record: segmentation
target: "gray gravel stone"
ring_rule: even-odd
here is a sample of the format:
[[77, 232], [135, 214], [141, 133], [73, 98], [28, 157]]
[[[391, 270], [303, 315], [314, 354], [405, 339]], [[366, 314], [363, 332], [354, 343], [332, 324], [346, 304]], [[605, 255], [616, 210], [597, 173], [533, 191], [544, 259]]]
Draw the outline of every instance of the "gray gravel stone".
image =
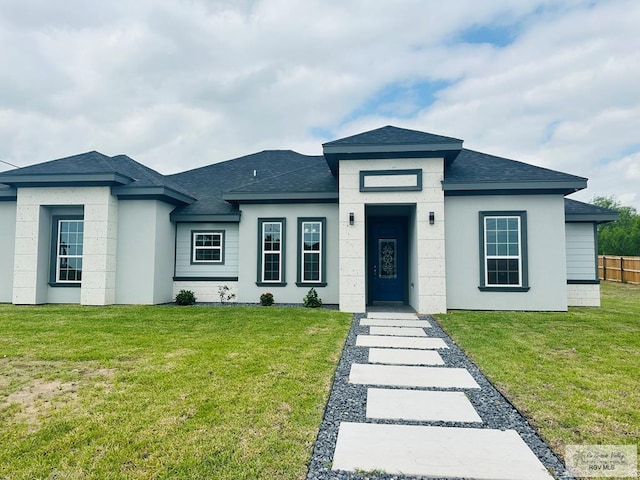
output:
[[[368, 348], [355, 346], [357, 334], [368, 334], [368, 327], [359, 326], [359, 320], [365, 316], [357, 313], [354, 317], [334, 378], [333, 384], [313, 451], [307, 474], [307, 480], [324, 480], [328, 479], [349, 480], [381, 480], [426, 479], [427, 477], [403, 476], [375, 473], [357, 473], [331, 470], [332, 461], [340, 423], [344, 421], [355, 422], [367, 422], [365, 413], [367, 386], [347, 383], [352, 363], [368, 363]], [[466, 368], [482, 388], [478, 390], [465, 390], [471, 402], [482, 419], [483, 424], [447, 422], [420, 422], [380, 420], [369, 420], [369, 423], [382, 423], [496, 429], [515, 429], [538, 458], [555, 478], [563, 480], [573, 480], [574, 478], [546, 443], [511, 403], [503, 396], [496, 389], [431, 317], [427, 317], [434, 326], [427, 331], [429, 336], [442, 338], [450, 348], [438, 350], [447, 367], [455, 367]]]

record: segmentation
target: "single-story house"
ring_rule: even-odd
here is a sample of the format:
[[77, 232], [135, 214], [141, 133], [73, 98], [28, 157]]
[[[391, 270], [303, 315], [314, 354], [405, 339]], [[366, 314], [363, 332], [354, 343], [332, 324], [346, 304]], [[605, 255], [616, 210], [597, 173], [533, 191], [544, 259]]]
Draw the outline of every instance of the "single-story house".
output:
[[163, 175], [123, 155], [110, 157], [94, 151], [0, 173], [0, 302], [19, 304], [76, 303], [87, 305], [170, 303], [180, 289], [192, 290], [200, 301], [219, 301], [219, 288], [226, 286], [236, 295], [234, 301], [257, 303], [262, 292], [272, 292], [277, 303], [298, 303], [314, 287], [325, 304], [337, 304], [343, 311], [364, 312], [369, 305], [403, 303], [422, 313], [438, 313], [450, 309], [565, 310], [572, 305], [599, 305], [596, 224], [615, 220], [617, 213], [564, 198], [588, 186], [585, 178], [463, 148], [463, 140], [389, 126], [323, 144], [323, 156], [304, 155], [288, 150], [265, 151], [172, 175]]

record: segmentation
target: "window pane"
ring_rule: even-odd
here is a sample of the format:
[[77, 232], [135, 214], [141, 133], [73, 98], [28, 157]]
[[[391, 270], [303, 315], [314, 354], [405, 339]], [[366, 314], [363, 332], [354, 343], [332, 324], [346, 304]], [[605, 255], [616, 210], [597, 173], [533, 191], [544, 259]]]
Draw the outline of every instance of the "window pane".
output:
[[280, 278], [280, 266], [279, 268], [280, 254], [278, 253], [269, 253], [264, 255], [264, 281], [278, 281]]
[[82, 277], [83, 234], [83, 221], [79, 220], [60, 220], [58, 223], [57, 256], [56, 263], [58, 267], [56, 281], [63, 282], [80, 282]]
[[487, 285], [520, 285], [519, 270], [519, 263], [517, 259], [487, 259]]
[[304, 273], [303, 280], [308, 281], [320, 281], [320, 257], [319, 253], [304, 253]]

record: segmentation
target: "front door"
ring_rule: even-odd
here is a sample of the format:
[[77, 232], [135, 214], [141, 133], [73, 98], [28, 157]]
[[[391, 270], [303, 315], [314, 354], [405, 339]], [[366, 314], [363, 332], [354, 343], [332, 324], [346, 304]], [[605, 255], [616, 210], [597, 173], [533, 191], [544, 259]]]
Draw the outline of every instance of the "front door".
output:
[[369, 288], [369, 304], [376, 302], [406, 302], [405, 292], [406, 278], [406, 260], [407, 256], [406, 233], [407, 224], [405, 218], [379, 217], [369, 218], [368, 240], [368, 266]]

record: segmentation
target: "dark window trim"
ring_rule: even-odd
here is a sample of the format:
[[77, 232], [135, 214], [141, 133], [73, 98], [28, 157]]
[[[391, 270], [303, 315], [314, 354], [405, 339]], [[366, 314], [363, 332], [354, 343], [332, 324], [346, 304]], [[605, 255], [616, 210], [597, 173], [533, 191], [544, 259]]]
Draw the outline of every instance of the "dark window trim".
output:
[[[479, 261], [480, 281], [479, 290], [485, 292], [525, 292], [530, 290], [528, 274], [527, 217], [527, 211], [479, 211]], [[485, 217], [520, 217], [520, 239], [521, 243], [520, 247], [521, 267], [521, 285], [516, 286], [500, 285], [495, 286], [486, 284], [486, 279], [485, 232]]]
[[[423, 172], [422, 169], [405, 169], [401, 170], [380, 170], [360, 171], [359, 192], [390, 192], [413, 191], [422, 191]], [[416, 178], [416, 186], [386, 186], [366, 187], [365, 185], [366, 177], [381, 176], [404, 176], [407, 175], [414, 175]]]
[[[50, 272], [48, 285], [52, 287], [76, 288], [80, 287], [82, 282], [59, 282], [56, 276], [58, 259], [57, 250], [58, 234], [59, 222], [62, 220], [84, 220], [84, 215], [53, 215], [51, 218], [51, 230], [49, 268]], [[84, 252], [83, 254], [83, 268], [84, 266]], [[83, 247], [84, 245], [84, 232], [83, 234]]]
[[[257, 261], [257, 269], [256, 286], [272, 286], [276, 287], [281, 286], [286, 286], [286, 217], [265, 217], [263, 218], [258, 218], [258, 228]], [[280, 276], [280, 280], [275, 282], [267, 282], [263, 281], [263, 223], [281, 223], [280, 253], [281, 267]]]
[[[191, 230], [191, 242], [190, 265], [225, 265], [226, 238], [226, 230]], [[221, 234], [221, 259], [218, 261], [197, 261], [194, 259], [195, 253], [195, 234]]]
[[[326, 217], [298, 217], [297, 246], [297, 278], [296, 285], [301, 287], [326, 286]], [[320, 266], [320, 279], [317, 281], [313, 281], [303, 280], [302, 270], [303, 266], [303, 254], [304, 254], [302, 246], [303, 236], [303, 223], [312, 222], [321, 224], [321, 242], [320, 255], [321, 259]]]

